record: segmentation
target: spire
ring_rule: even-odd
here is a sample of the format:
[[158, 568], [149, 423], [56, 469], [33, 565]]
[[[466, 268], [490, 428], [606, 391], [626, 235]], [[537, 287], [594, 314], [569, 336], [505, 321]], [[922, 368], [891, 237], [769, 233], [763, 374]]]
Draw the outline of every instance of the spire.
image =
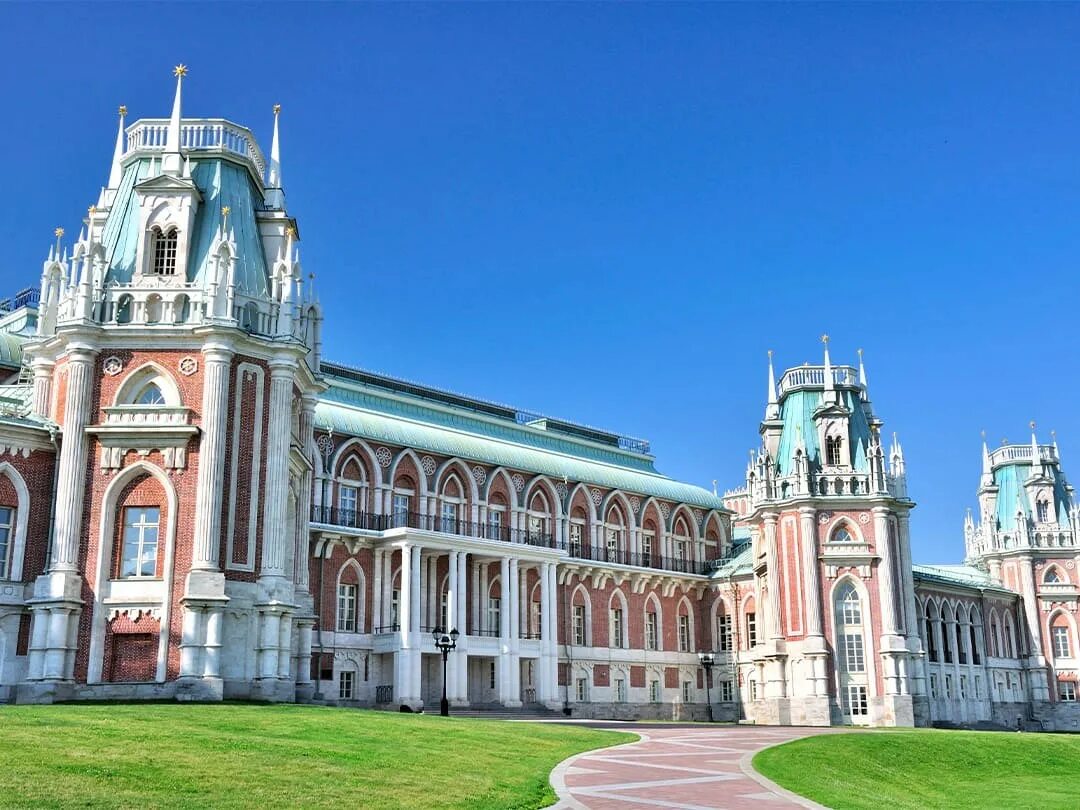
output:
[[122, 169], [121, 162], [124, 151], [124, 123], [127, 110], [126, 105], [120, 105], [118, 109], [119, 117], [118, 129], [115, 143], [113, 159], [108, 182], [108, 189], [114, 189], [118, 188], [122, 177]]
[[1033, 477], [1041, 474], [1042, 470], [1041, 457], [1036, 435], [1036, 423], [1033, 419], [1029, 424], [1031, 431], [1031, 473]]
[[868, 388], [868, 383], [863, 358], [863, 348], [857, 349], [858, 361], [858, 381], [862, 391], [861, 398], [865, 401], [869, 401]]
[[280, 103], [273, 106], [274, 121], [273, 136], [271, 150], [268, 186], [271, 188], [281, 188], [280, 146], [279, 139], [279, 117], [281, 109]]
[[821, 340], [824, 345], [824, 391], [829, 392], [834, 391], [834, 384], [830, 357], [828, 345], [829, 343], [829, 338], [828, 334], [823, 334]]
[[775, 419], [779, 417], [779, 409], [773, 362], [773, 350], [768, 350], [768, 398], [765, 419]]
[[991, 485], [993, 481], [992, 476], [992, 468], [990, 456], [986, 440], [986, 434], [983, 430], [981, 433], [982, 441], [982, 484], [987, 486]]
[[174, 68], [173, 73], [177, 80], [173, 106], [167, 133], [166, 150], [162, 164], [162, 172], [178, 177], [182, 168], [180, 148], [181, 144], [181, 108], [182, 82], [187, 73], [187, 66], [180, 64]]

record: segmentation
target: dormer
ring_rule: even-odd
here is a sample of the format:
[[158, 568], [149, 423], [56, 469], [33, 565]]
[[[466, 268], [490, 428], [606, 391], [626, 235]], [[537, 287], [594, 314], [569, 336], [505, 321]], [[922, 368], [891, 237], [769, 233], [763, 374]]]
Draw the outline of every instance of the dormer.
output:
[[168, 285], [172, 283], [186, 283], [188, 276], [188, 261], [195, 216], [202, 198], [198, 189], [189, 178], [161, 174], [137, 184], [135, 190], [139, 209], [140, 239], [138, 243], [134, 277], [150, 283]]

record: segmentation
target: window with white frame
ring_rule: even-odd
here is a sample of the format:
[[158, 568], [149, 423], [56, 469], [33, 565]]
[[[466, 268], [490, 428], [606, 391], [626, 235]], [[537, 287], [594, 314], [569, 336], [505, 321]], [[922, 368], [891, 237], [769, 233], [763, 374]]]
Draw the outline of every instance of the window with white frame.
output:
[[12, 540], [15, 524], [15, 509], [8, 507], [0, 507], [0, 579], [7, 579], [10, 575], [10, 562], [13, 544]]
[[456, 502], [451, 502], [443, 501], [441, 507], [441, 516], [440, 531], [448, 533], [457, 533], [458, 505]]
[[1056, 568], [1050, 567], [1046, 572], [1042, 581], [1046, 584], [1061, 584], [1061, 579]]
[[856, 541], [854, 537], [846, 526], [840, 525], [842, 526], [837, 527], [830, 537], [830, 542], [841, 543], [852, 543]]
[[1077, 693], [1076, 682], [1072, 681], [1059, 681], [1059, 697], [1062, 702], [1077, 702]]
[[839, 466], [842, 462], [842, 439], [837, 436], [831, 436], [826, 438], [826, 464], [829, 466]]
[[176, 228], [170, 228], [164, 233], [160, 227], [154, 226], [151, 230], [151, 272], [156, 275], [176, 275], [178, 233]]
[[648, 611], [645, 616], [645, 637], [646, 649], [651, 650], [657, 650], [659, 647], [659, 630], [658, 615], [652, 611]]
[[453, 625], [449, 617], [448, 590], [441, 590], [439, 616], [440, 618], [439, 627], [445, 630], [451, 629]]
[[616, 702], [626, 702], [626, 682], [624, 678], [620, 677], [614, 680], [614, 698]]
[[1057, 625], [1051, 628], [1053, 653], [1055, 658], [1071, 658], [1071, 646], [1069, 636], [1069, 627], [1061, 625]]
[[530, 634], [536, 637], [540, 635], [542, 622], [541, 611], [542, 603], [539, 601], [532, 601], [530, 604], [529, 629]]
[[982, 699], [982, 690], [981, 677], [978, 675], [974, 675], [974, 683], [975, 699]]
[[680, 615], [678, 619], [679, 651], [684, 652], [690, 652], [692, 645], [691, 641], [690, 622], [690, 617], [686, 615]]
[[501, 509], [489, 506], [488, 513], [488, 539], [499, 540], [503, 539], [503, 513]]
[[649, 701], [655, 703], [659, 703], [661, 699], [661, 687], [659, 679], [652, 679], [649, 683]]
[[573, 632], [574, 644], [578, 646], [584, 646], [586, 643], [586, 609], [584, 605], [573, 605]]
[[581, 557], [582, 547], [583, 524], [575, 522], [570, 524], [569, 528], [568, 551], [570, 556], [575, 557]]
[[930, 674], [930, 689], [931, 697], [936, 699], [938, 696], [938, 679], [936, 674]]
[[746, 615], [746, 626], [748, 647], [751, 648], [755, 646], [757, 641], [756, 636], [756, 612], [748, 612]]
[[684, 680], [682, 683], [682, 700], [684, 703], [688, 703], [692, 702], [692, 682], [688, 680]]
[[392, 500], [392, 516], [394, 526], [403, 526], [407, 525], [411, 507], [410, 503], [411, 499], [409, 494], [401, 492], [394, 492]]
[[538, 542], [546, 534], [546, 520], [543, 516], [532, 514], [528, 514], [528, 533], [530, 541], [534, 543]]
[[584, 702], [588, 700], [588, 679], [584, 677], [578, 677], [576, 680], [576, 698], [578, 702]]
[[501, 633], [501, 597], [490, 596], [488, 601], [487, 618], [488, 623], [487, 625], [492, 634]]
[[1049, 516], [1049, 503], [1045, 500], [1039, 500], [1036, 505], [1037, 509], [1037, 522], [1044, 523], [1048, 522]]
[[168, 404], [166, 399], [159, 385], [152, 381], [145, 384], [141, 390], [136, 395], [133, 400], [133, 404], [137, 405], [152, 406], [160, 406]]
[[354, 698], [355, 673], [350, 670], [339, 671], [339, 699], [344, 700], [350, 700]]
[[719, 698], [721, 702], [729, 702], [733, 701], [733, 685], [731, 680], [724, 680], [719, 682]]
[[619, 562], [618, 554], [620, 543], [620, 530], [610, 527], [607, 531], [607, 543], [606, 548], [607, 554], [606, 558], [608, 562]]
[[717, 615], [717, 647], [720, 652], [728, 652], [732, 650], [732, 625], [731, 616], [723, 613]]
[[356, 584], [340, 583], [338, 587], [338, 601], [337, 630], [341, 632], [356, 632], [357, 596], [358, 587]]
[[959, 696], [962, 700], [967, 698], [968, 685], [967, 676], [962, 674], [959, 677]]
[[496, 688], [496, 680], [497, 672], [496, 663], [493, 661], [489, 663], [489, 688], [493, 690]]
[[642, 535], [642, 566], [649, 567], [652, 565], [652, 558], [654, 542], [654, 536], [651, 532], [647, 532]]
[[865, 663], [863, 643], [863, 637], [861, 633], [846, 633], [841, 638], [845, 666], [848, 672], [861, 672], [865, 671]]
[[748, 682], [748, 686], [749, 696], [750, 701], [756, 701], [758, 697], [758, 687], [756, 679], [751, 678]]
[[355, 515], [357, 511], [358, 501], [358, 490], [355, 486], [342, 485], [339, 490], [339, 510], [344, 518], [348, 519]]
[[621, 607], [613, 607], [611, 611], [611, 647], [622, 648], [624, 645], [624, 624], [623, 611]]
[[945, 693], [945, 697], [949, 699], [953, 698], [953, 679], [951, 674], [945, 674], [944, 679]]
[[126, 507], [123, 511], [123, 553], [120, 573], [122, 577], [155, 577], [157, 573], [160, 509], [156, 507]]
[[391, 596], [391, 621], [392, 629], [398, 629], [400, 625], [399, 619], [400, 603], [400, 589], [393, 589]]
[[864, 717], [868, 715], [868, 691], [866, 685], [857, 685], [853, 684], [847, 686], [846, 693], [846, 704], [847, 713], [853, 717]]

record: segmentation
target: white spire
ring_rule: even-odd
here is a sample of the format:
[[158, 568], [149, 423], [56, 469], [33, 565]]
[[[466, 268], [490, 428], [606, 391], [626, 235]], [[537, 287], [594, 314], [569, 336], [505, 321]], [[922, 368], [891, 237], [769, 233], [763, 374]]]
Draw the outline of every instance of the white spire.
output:
[[279, 117], [281, 109], [281, 104], [275, 104], [273, 108], [274, 122], [269, 171], [268, 187], [273, 188], [281, 188], [280, 144], [279, 139]]
[[768, 350], [768, 396], [766, 412], [766, 419], [775, 419], [779, 417], [779, 409], [773, 362], [773, 350]]
[[857, 349], [858, 361], [858, 381], [862, 391], [862, 400], [869, 400], [867, 375], [865, 370], [863, 358], [863, 352], [862, 348]]
[[118, 108], [119, 116], [119, 120], [113, 159], [108, 182], [108, 189], [114, 189], [118, 188], [122, 177], [122, 169], [121, 162], [124, 151], [124, 123], [127, 110], [126, 106], [122, 105]]
[[985, 431], [982, 431], [982, 483], [989, 486], [992, 482], [992, 468], [989, 451], [986, 441], [986, 436]]
[[829, 392], [834, 391], [834, 384], [831, 363], [828, 346], [829, 342], [829, 335], [823, 334], [821, 339], [824, 346], [824, 391]]
[[1040, 452], [1035, 431], [1036, 429], [1036, 424], [1033, 419], [1029, 424], [1031, 431], [1031, 475], [1034, 477], [1042, 474], [1042, 465]]
[[166, 149], [162, 164], [162, 172], [176, 176], [181, 174], [182, 164], [180, 149], [181, 128], [181, 110], [182, 82], [187, 73], [187, 67], [181, 63], [174, 68], [174, 75], [177, 81], [173, 106], [167, 133]]

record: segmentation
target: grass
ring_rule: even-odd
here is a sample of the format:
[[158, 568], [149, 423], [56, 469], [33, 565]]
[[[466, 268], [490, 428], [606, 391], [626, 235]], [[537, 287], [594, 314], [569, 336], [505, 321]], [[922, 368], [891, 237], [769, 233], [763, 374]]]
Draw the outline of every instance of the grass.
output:
[[1080, 806], [1080, 736], [979, 732], [919, 730], [821, 735], [791, 742], [757, 753], [752, 764], [761, 773], [786, 788], [832, 808], [971, 808], [1004, 807], [1075, 808]]
[[577, 752], [636, 740], [636, 736], [558, 724], [531, 724], [300, 706], [135, 704], [11, 706], [0, 709], [0, 807], [219, 808], [266, 807], [461, 808], [539, 808], [555, 802], [547, 777], [556, 763]]

